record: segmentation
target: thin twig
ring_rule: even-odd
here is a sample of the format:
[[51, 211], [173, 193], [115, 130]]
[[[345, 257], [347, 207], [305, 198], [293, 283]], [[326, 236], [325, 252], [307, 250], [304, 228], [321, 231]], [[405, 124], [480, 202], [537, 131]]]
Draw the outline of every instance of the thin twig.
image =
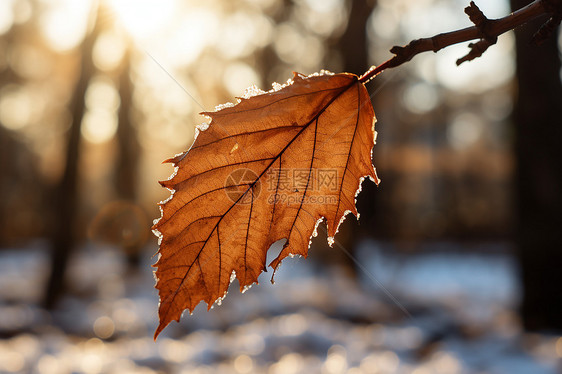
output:
[[398, 66], [410, 60], [417, 54], [428, 51], [436, 52], [450, 45], [476, 39], [481, 39], [477, 43], [469, 45], [470, 51], [467, 55], [457, 61], [457, 65], [478, 57], [491, 45], [495, 43], [499, 35], [516, 28], [540, 16], [547, 15], [558, 21], [562, 6], [560, 0], [535, 0], [534, 2], [516, 11], [505, 17], [497, 19], [488, 19], [472, 1], [465, 11], [475, 26], [436, 35], [430, 38], [423, 38], [412, 41], [405, 46], [395, 46], [390, 50], [395, 56], [378, 66], [371, 69], [358, 79], [364, 84], [386, 69]]

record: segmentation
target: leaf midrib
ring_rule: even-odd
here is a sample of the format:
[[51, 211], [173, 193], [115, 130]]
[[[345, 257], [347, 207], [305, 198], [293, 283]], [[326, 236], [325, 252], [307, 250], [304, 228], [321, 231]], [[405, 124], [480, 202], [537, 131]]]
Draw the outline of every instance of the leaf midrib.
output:
[[[193, 265], [197, 260], [211, 237], [222, 221], [222, 220], [230, 211], [254, 186], [261, 178], [265, 173], [290, 146], [310, 125], [313, 122], [320, 117], [331, 104], [350, 88], [359, 82], [356, 76], [354, 76], [352, 82], [346, 86], [337, 94], [311, 119], [305, 124], [302, 128], [273, 159], [258, 176], [254, 182], [250, 184], [248, 188], [226, 211], [217, 222], [204, 242], [195, 258], [189, 267], [177, 288], [172, 295], [168, 296], [167, 300], [171, 297], [170, 303], [172, 304], [179, 291], [182, 288]], [[171, 308], [168, 308], [162, 319], [165, 319]], [[222, 254], [220, 244], [219, 246], [219, 258]], [[218, 267], [222, 269], [221, 262]], [[201, 276], [203, 277], [203, 272], [201, 272]], [[212, 304], [208, 306], [210, 308]]]

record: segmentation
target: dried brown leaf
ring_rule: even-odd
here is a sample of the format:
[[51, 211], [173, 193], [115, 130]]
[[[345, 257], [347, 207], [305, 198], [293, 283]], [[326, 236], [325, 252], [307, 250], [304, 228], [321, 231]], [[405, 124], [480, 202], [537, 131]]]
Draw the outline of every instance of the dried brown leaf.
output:
[[345, 73], [333, 75], [295, 76], [292, 83], [279, 90], [240, 100], [237, 105], [206, 113], [212, 120], [208, 128], [200, 132], [189, 150], [169, 160], [176, 166], [176, 173], [162, 185], [174, 191], [172, 197], [161, 204], [162, 216], [153, 228], [160, 236], [159, 258], [154, 266], [160, 298], [159, 315], [160, 321], [155, 337], [173, 320], [178, 321], [184, 309], [191, 311], [203, 300], [209, 307], [225, 296], [230, 283], [236, 276], [242, 289], [258, 282], [258, 277], [266, 268], [266, 252], [272, 244], [281, 239], [286, 239], [283, 249], [269, 265], [275, 270], [287, 255], [307, 256], [310, 240], [322, 220], [326, 221], [330, 242], [347, 212], [357, 216], [355, 197], [365, 176], [379, 183], [371, 161], [371, 152], [375, 141], [374, 113], [367, 90], [355, 75]]

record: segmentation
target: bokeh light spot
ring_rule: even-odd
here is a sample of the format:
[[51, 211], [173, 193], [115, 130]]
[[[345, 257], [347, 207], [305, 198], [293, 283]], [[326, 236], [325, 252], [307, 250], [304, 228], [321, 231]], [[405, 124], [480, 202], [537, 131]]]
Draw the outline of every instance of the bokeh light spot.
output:
[[98, 337], [102, 339], [106, 339], [110, 338], [113, 334], [115, 330], [115, 326], [112, 319], [107, 316], [101, 316], [95, 320], [93, 327], [94, 332]]
[[240, 62], [231, 64], [226, 68], [224, 75], [224, 82], [227, 89], [230, 94], [234, 96], [241, 96], [246, 88], [255, 84], [259, 84], [259, 77], [253, 69], [248, 65]]
[[110, 71], [117, 68], [123, 57], [126, 48], [126, 44], [124, 38], [121, 34], [114, 32], [105, 32], [100, 34], [95, 43], [93, 51], [93, 61], [95, 66], [102, 71]]
[[248, 355], [242, 354], [235, 358], [234, 362], [233, 363], [234, 368], [238, 373], [242, 374], [251, 373], [253, 368], [254, 367], [252, 358]]
[[407, 109], [414, 113], [425, 113], [435, 108], [439, 103], [439, 98], [436, 89], [432, 85], [425, 83], [418, 83], [408, 86], [404, 93], [403, 99]]
[[83, 137], [88, 141], [92, 143], [103, 143], [112, 139], [116, 132], [117, 128], [117, 119], [116, 115], [103, 110], [94, 110], [86, 112], [82, 121], [82, 125], [81, 132]]
[[40, 26], [42, 33], [46, 40], [53, 49], [60, 52], [67, 51], [75, 47], [82, 41], [89, 24], [89, 13], [91, 9], [91, 1], [60, 0], [47, 9], [40, 15]]
[[470, 112], [463, 112], [455, 117], [447, 129], [447, 137], [450, 144], [453, 148], [462, 149], [474, 144], [481, 136], [484, 126], [480, 117]]

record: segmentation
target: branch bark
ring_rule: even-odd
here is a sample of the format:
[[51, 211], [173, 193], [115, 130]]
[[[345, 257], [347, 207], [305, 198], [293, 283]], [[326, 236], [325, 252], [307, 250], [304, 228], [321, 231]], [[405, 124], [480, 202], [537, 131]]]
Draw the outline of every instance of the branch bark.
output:
[[488, 19], [472, 1], [465, 11], [475, 26], [440, 34], [427, 38], [415, 39], [405, 46], [395, 46], [390, 51], [395, 56], [380, 65], [372, 68], [359, 78], [362, 83], [366, 83], [384, 70], [398, 66], [410, 60], [419, 53], [430, 51], [436, 52], [448, 46], [475, 39], [480, 39], [477, 43], [469, 44], [470, 52], [465, 56], [457, 60], [457, 66], [465, 61], [469, 61], [481, 56], [489, 46], [495, 44], [499, 35], [516, 28], [540, 16], [545, 15], [549, 17], [541, 29], [535, 34], [534, 41], [539, 43], [548, 35], [548, 30], [552, 31], [560, 22], [562, 11], [562, 0], [535, 0], [530, 4], [516, 11], [505, 17], [497, 19]]

